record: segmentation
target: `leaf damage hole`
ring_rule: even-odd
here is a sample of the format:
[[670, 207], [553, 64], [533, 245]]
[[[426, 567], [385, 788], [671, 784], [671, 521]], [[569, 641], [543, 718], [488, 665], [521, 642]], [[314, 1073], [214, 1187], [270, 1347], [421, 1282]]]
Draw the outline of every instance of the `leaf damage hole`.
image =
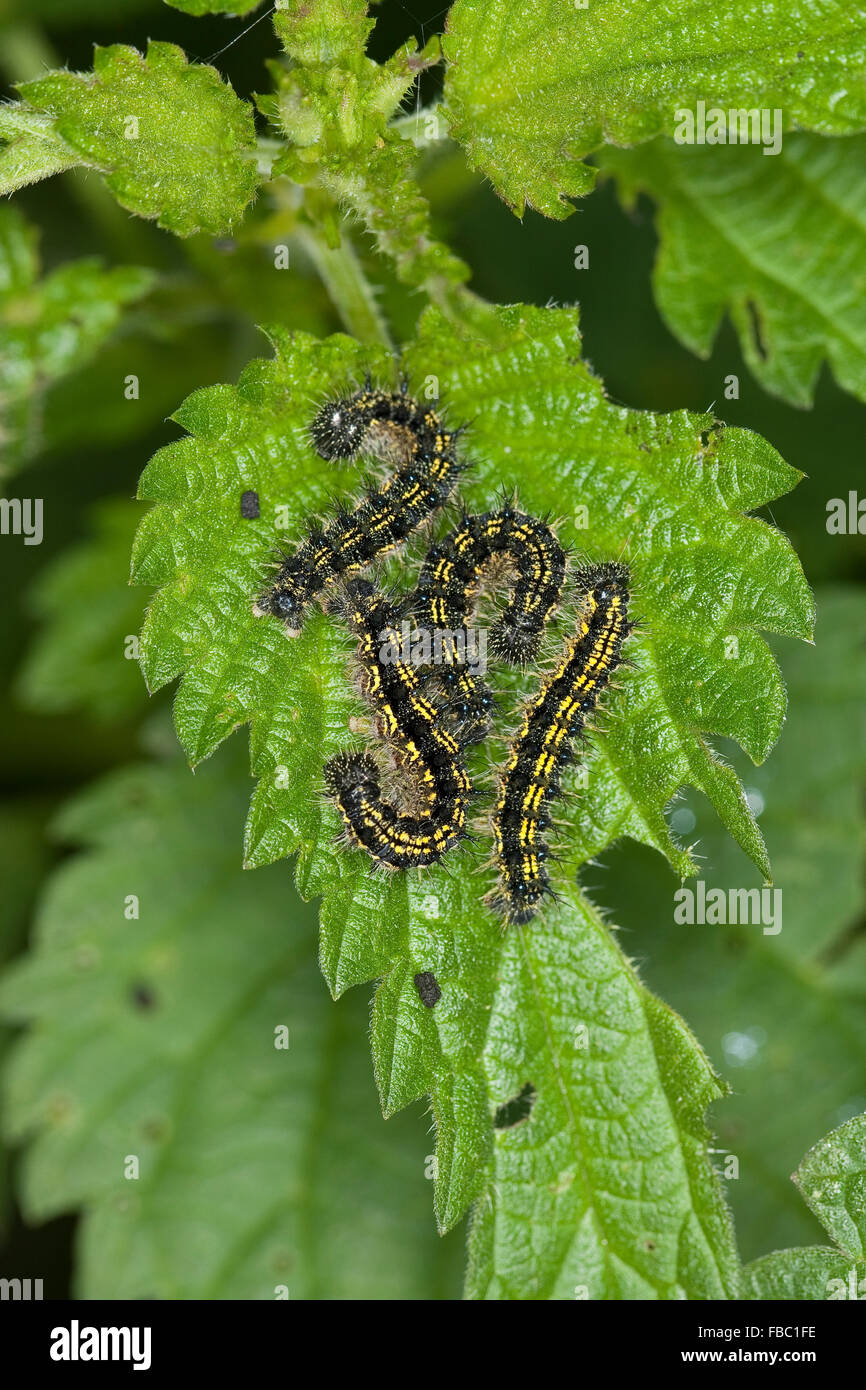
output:
[[258, 492], [254, 490], [247, 490], [242, 493], [240, 501], [241, 518], [245, 519], [258, 519], [260, 516], [260, 505]]
[[145, 983], [139, 983], [134, 985], [130, 992], [131, 1000], [135, 1008], [141, 1011], [150, 1011], [156, 1006], [156, 998], [154, 993]]
[[528, 1081], [518, 1095], [502, 1105], [497, 1109], [494, 1121], [495, 1129], [510, 1129], [526, 1122], [529, 1118], [537, 1096], [536, 1088]]
[[433, 1008], [440, 999], [442, 994], [441, 989], [433, 973], [429, 971], [415, 973], [414, 983], [422, 1003], [428, 1008]]
[[765, 362], [768, 358], [769, 352], [763, 336], [761, 317], [757, 306], [753, 300], [749, 298], [746, 302], [746, 308], [749, 316], [752, 339], [756, 351], [760, 359]]

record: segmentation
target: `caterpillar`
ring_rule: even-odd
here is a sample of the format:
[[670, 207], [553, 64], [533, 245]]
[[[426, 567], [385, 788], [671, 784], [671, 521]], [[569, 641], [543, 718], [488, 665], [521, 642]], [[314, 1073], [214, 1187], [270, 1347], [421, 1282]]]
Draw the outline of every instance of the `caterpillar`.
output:
[[621, 648], [632, 627], [628, 620], [629, 574], [625, 565], [606, 563], [582, 569], [575, 578], [585, 600], [578, 626], [537, 696], [527, 705], [500, 784], [493, 817], [495, 849], [500, 884], [487, 901], [511, 922], [526, 923], [534, 916], [543, 898], [551, 892], [546, 863], [550, 855], [543, 835], [550, 827], [549, 803], [559, 795], [561, 770], [571, 759], [575, 740], [580, 736], [621, 658]]
[[316, 451], [324, 459], [352, 459], [364, 451], [397, 468], [380, 488], [369, 487], [354, 510], [341, 503], [330, 522], [311, 528], [303, 544], [279, 562], [276, 577], [253, 605], [255, 616], [272, 615], [283, 619], [288, 636], [298, 636], [308, 605], [336, 582], [359, 572], [373, 560], [395, 548], [446, 502], [464, 465], [458, 461], [455, 444], [462, 430], [447, 431], [435, 409], [436, 402], [424, 406], [407, 394], [405, 382], [399, 394], [371, 390], [369, 381], [351, 396], [324, 404], [311, 422], [310, 437]]
[[[523, 664], [536, 655], [545, 626], [560, 601], [566, 566], [566, 555], [547, 522], [527, 515], [507, 503], [497, 510], [475, 515], [464, 514], [460, 525], [441, 541], [433, 545], [425, 559], [411, 605], [417, 627], [455, 633], [463, 629], [485, 569], [499, 557], [507, 557], [517, 572], [510, 601], [490, 632], [490, 640], [494, 653], [511, 663]], [[456, 718], [464, 742], [478, 742], [486, 736], [495, 702], [485, 683], [466, 668], [465, 643], [463, 656], [448, 647], [444, 652], [445, 667], [437, 673], [449, 698], [445, 710]]]
[[358, 640], [358, 658], [367, 695], [377, 712], [380, 734], [394, 743], [399, 762], [416, 783], [419, 807], [408, 814], [383, 797], [378, 764], [369, 753], [342, 753], [328, 761], [324, 768], [325, 785], [340, 811], [348, 841], [367, 850], [376, 863], [391, 870], [433, 864], [467, 835], [467, 806], [473, 790], [456, 738], [441, 726], [438, 707], [426, 696], [416, 667], [400, 658], [384, 660], [383, 653], [399, 652], [399, 610], [367, 580], [358, 577], [345, 585], [344, 607], [348, 623]]

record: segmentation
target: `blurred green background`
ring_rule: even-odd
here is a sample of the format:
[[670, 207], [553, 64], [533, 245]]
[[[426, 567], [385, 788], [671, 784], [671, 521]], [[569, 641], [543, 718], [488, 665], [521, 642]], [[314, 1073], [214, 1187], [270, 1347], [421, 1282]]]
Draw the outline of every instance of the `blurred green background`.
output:
[[[816, 648], [774, 642], [790, 692], [789, 720], [778, 748], [762, 769], [728, 748], [759, 813], [785, 903], [782, 935], [764, 938], [758, 928], [674, 927], [672, 916], [673, 875], [660, 858], [630, 843], [617, 847], [586, 873], [586, 885], [621, 928], [619, 940], [652, 988], [682, 1013], [734, 1092], [712, 1114], [720, 1168], [734, 1155], [739, 1174], [727, 1184], [743, 1258], [822, 1237], [787, 1176], [806, 1149], [836, 1124], [866, 1108], [866, 649], [864, 645], [866, 537], [827, 535], [826, 502], [862, 484], [866, 407], [838, 389], [825, 369], [813, 411], [799, 411], [764, 394], [749, 374], [727, 322], [708, 361], [698, 361], [665, 330], [653, 303], [650, 279], [656, 243], [650, 203], [626, 216], [606, 182], [562, 224], [529, 212], [520, 223], [466, 167], [458, 150], [425, 156], [423, 179], [440, 233], [473, 267], [472, 287], [495, 302], [580, 303], [586, 356], [617, 402], [654, 410], [715, 408], [723, 419], [761, 432], [807, 477], [767, 517], [789, 535], [818, 594]], [[20, 194], [15, 201], [38, 228], [44, 270], [96, 253], [109, 265], [146, 264], [161, 272], [159, 288], [124, 315], [118, 332], [93, 361], [49, 390], [44, 404], [39, 451], [11, 492], [45, 499], [45, 541], [31, 548], [4, 536], [0, 556], [7, 602], [0, 613], [2, 746], [0, 959], [20, 952], [46, 876], [73, 850], [45, 830], [69, 796], [103, 773], [169, 747], [166, 695], [148, 703], [136, 667], [121, 656], [123, 634], [135, 632], [146, 595], [124, 588], [137, 478], [154, 449], [179, 435], [167, 416], [193, 388], [234, 378], [248, 358], [267, 351], [254, 323], [277, 320], [324, 334], [340, 327], [318, 282], [302, 263], [289, 277], [275, 270], [255, 227], [268, 213], [261, 200], [238, 242], [178, 241], [119, 210], [93, 177], [66, 175]], [[93, 43], [174, 41], [193, 58], [208, 59], [248, 28], [252, 20], [193, 19], [152, 0], [0, 0], [0, 75], [7, 85], [50, 66], [91, 67]], [[61, 1297], [70, 1287], [76, 1214], [26, 1225], [12, 1195], [18, 1158], [4, 1158], [1, 1272], [45, 1279], [46, 1296]], [[459, 1231], [440, 1244], [434, 1235], [429, 1190], [419, 1158], [408, 1181], [406, 1210], [392, 1215], [428, 1253], [429, 1282], [405, 1286], [408, 1297], [459, 1297], [463, 1258]], [[750, 887], [759, 879], [694, 794], [676, 806], [676, 827], [685, 838], [700, 841], [708, 883]], [[268, 88], [263, 63], [279, 49], [266, 19], [213, 59], [243, 97]], [[370, 49], [383, 58], [412, 32], [423, 40], [442, 23], [442, 6], [385, 0]], [[330, 1006], [323, 982], [310, 970], [304, 988], [339, 1015], [368, 1112], [376, 1105], [365, 1035], [365, 998]], [[421, 1105], [384, 1127], [381, 1141], [424, 1155], [433, 1145]], [[398, 334], [409, 335], [417, 306], [372, 262], [368, 267]], [[292, 897], [290, 873], [279, 867], [285, 931], [303, 932], [313, 957], [313, 910]], [[372, 1245], [367, 1271], [342, 1296], [399, 1297], [376, 1265]], [[135, 406], [124, 400], [117, 380], [119, 361], [147, 385]], [[574, 270], [574, 246], [589, 246], [590, 269]], [[724, 378], [739, 376], [740, 399], [724, 401]], [[436, 91], [434, 74], [425, 76], [423, 100]]]

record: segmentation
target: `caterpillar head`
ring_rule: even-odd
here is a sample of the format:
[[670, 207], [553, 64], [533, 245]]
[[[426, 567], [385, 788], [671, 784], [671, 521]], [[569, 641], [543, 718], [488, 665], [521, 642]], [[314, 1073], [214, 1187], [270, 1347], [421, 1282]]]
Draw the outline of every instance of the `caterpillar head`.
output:
[[275, 616], [284, 622], [288, 636], [296, 636], [300, 633], [304, 611], [309, 600], [309, 594], [305, 586], [291, 575], [280, 579], [278, 583], [262, 593], [253, 606], [254, 616]]
[[368, 424], [352, 398], [327, 402], [317, 413], [310, 427], [310, 437], [314, 448], [321, 457], [329, 461], [353, 458], [360, 448]]

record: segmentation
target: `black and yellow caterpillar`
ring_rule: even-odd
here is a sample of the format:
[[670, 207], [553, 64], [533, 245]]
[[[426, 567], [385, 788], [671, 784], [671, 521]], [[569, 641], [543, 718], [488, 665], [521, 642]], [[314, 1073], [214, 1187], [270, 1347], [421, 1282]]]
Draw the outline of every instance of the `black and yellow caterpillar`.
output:
[[562, 769], [572, 760], [574, 748], [620, 660], [623, 643], [631, 628], [628, 618], [629, 575], [625, 566], [609, 563], [579, 570], [575, 580], [584, 602], [576, 631], [569, 637], [553, 672], [547, 677], [538, 695], [527, 704], [501, 780], [493, 818], [495, 848], [501, 882], [490, 900], [510, 921], [528, 922], [551, 889], [546, 864], [549, 854], [544, 833], [550, 828], [549, 805], [560, 794]]
[[[548, 619], [559, 605], [565, 574], [566, 556], [549, 525], [506, 504], [496, 510], [477, 515], [464, 514], [459, 526], [429, 549], [410, 605], [417, 628], [454, 633], [463, 632], [484, 573], [501, 558], [508, 560], [515, 574], [509, 602], [489, 633], [493, 653], [510, 663], [524, 664], [536, 656]], [[470, 670], [464, 654], [443, 648], [441, 664], [434, 672], [448, 695], [446, 712], [455, 716], [464, 743], [481, 741], [487, 734], [494, 707], [493, 697], [482, 677]]]
[[325, 785], [339, 808], [349, 841], [364, 848], [383, 867], [398, 869], [434, 864], [467, 834], [467, 806], [473, 791], [458, 740], [442, 726], [437, 706], [423, 693], [416, 667], [401, 659], [387, 659], [399, 641], [399, 612], [368, 580], [355, 578], [346, 585], [344, 609], [348, 624], [358, 640], [358, 657], [366, 693], [378, 714], [381, 734], [392, 744], [398, 764], [404, 767], [417, 786], [419, 807], [408, 813], [383, 796], [378, 765], [368, 753], [343, 753], [330, 760], [325, 767]]
[[[298, 632], [309, 602], [328, 594], [354, 634], [363, 692], [375, 711], [377, 732], [390, 751], [396, 787], [386, 796], [379, 762], [368, 752], [344, 752], [325, 766], [325, 785], [340, 811], [346, 837], [384, 868], [403, 869], [434, 864], [468, 835], [468, 809], [475, 792], [464, 761], [465, 747], [486, 737], [496, 703], [485, 681], [455, 646], [442, 646], [435, 662], [412, 659], [405, 646], [407, 612], [420, 632], [454, 635], [464, 630], [482, 586], [500, 559], [508, 562], [508, 601], [489, 633], [494, 656], [522, 666], [536, 658], [548, 623], [561, 604], [567, 558], [548, 521], [526, 515], [510, 503], [477, 515], [464, 514], [458, 526], [428, 550], [414, 594], [398, 603], [385, 597], [360, 571], [403, 541], [447, 501], [463, 466], [456, 457], [457, 431], [446, 431], [433, 406], [424, 407], [408, 395], [373, 391], [368, 380], [364, 389], [320, 408], [309, 431], [315, 448], [324, 459], [351, 458], [366, 451], [397, 467], [381, 488], [368, 490], [354, 511], [344, 507], [281, 563], [276, 579], [257, 601], [254, 611], [281, 617], [292, 635]], [[604, 563], [580, 569], [573, 578], [581, 600], [579, 623], [537, 696], [526, 705], [500, 783], [492, 821], [499, 885], [485, 900], [510, 922], [527, 922], [552, 890], [547, 868], [551, 802], [559, 795], [562, 772], [621, 659], [622, 645], [629, 633], [629, 573], [624, 565]]]
[[311, 442], [321, 457], [329, 460], [354, 458], [360, 453], [368, 453], [398, 468], [379, 488], [369, 487], [355, 507], [341, 506], [327, 524], [311, 528], [305, 541], [279, 563], [276, 576], [259, 597], [253, 609], [257, 616], [268, 614], [282, 619], [290, 636], [298, 635], [308, 606], [338, 582], [357, 573], [398, 546], [446, 502], [462, 469], [455, 450], [460, 431], [447, 431], [432, 404], [424, 407], [404, 390], [396, 394], [372, 390], [369, 384], [349, 397], [325, 404], [317, 413], [310, 428]]

